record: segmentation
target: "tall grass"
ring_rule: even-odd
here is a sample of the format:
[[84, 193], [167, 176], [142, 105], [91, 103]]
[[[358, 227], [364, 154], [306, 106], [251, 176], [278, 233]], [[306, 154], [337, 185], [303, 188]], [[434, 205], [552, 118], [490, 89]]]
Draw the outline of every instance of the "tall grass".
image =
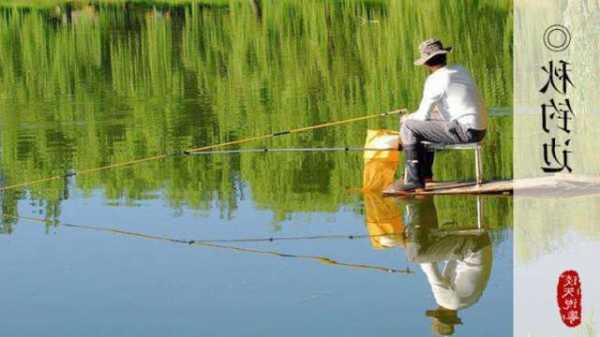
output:
[[[464, 64], [473, 74], [489, 107], [510, 107], [512, 98], [511, 1], [491, 0], [468, 2], [426, 1], [263, 1], [262, 16], [257, 17], [248, 2], [231, 0], [212, 7], [198, 2], [153, 8], [146, 4], [100, 3], [92, 7], [77, 7], [70, 22], [54, 9], [0, 9], [0, 72], [1, 174], [5, 185], [63, 173], [70, 168], [83, 169], [177, 150], [402, 107], [416, 109], [426, 72], [413, 64], [419, 41], [435, 34], [456, 48], [450, 61]], [[156, 198], [160, 190], [173, 207], [208, 208], [217, 200], [225, 216], [235, 210], [243, 186], [249, 190], [258, 206], [274, 210], [283, 217], [289, 211], [337, 209], [348, 198], [344, 188], [360, 186], [362, 164], [360, 155], [345, 154], [277, 155], [252, 154], [230, 157], [175, 158], [76, 178], [77, 185], [85, 194], [101, 188], [108, 199], [129, 200]], [[362, 145], [367, 127], [397, 128], [398, 120], [390, 118], [291, 136], [248, 146], [315, 146]], [[484, 166], [487, 177], [511, 177], [511, 119], [492, 119]], [[49, 212], [59, 213], [65, 189], [63, 181], [29, 187], [30, 196]], [[471, 176], [472, 159], [468, 157], [443, 157], [436, 163], [436, 174], [444, 178]], [[13, 207], [21, 193], [4, 194], [3, 207]]]

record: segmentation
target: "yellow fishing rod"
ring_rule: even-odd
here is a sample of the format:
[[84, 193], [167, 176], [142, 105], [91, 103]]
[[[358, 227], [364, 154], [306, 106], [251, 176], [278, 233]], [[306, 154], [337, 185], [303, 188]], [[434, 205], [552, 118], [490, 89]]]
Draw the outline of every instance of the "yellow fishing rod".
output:
[[[405, 109], [398, 109], [392, 111], [352, 118], [338, 121], [334, 121], [305, 127], [280, 131], [259, 136], [252, 137], [194, 148], [191, 148], [183, 151], [184, 154], [189, 154], [216, 149], [233, 145], [238, 145], [255, 141], [267, 139], [285, 135], [300, 133], [328, 127], [337, 126], [370, 119], [397, 115], [408, 111]], [[105, 170], [130, 166], [150, 161], [163, 159], [179, 153], [165, 153], [143, 158], [117, 163], [107, 165], [94, 168], [90, 168], [77, 171], [71, 171], [65, 174], [47, 177], [0, 187], [0, 192], [33, 185], [37, 184], [66, 178], [71, 176], [89, 174]]]
[[279, 136], [292, 134], [305, 132], [328, 127], [341, 125], [359, 121], [362, 121], [379, 117], [385, 117], [402, 113], [407, 112], [405, 108], [377, 114], [376, 114], [359, 117], [338, 121], [329, 122], [300, 128], [285, 130], [259, 136], [252, 137], [218, 144], [189, 149], [184, 151], [185, 154], [189, 154], [197, 152], [205, 151], [232, 145], [238, 145], [255, 141], [273, 138]]

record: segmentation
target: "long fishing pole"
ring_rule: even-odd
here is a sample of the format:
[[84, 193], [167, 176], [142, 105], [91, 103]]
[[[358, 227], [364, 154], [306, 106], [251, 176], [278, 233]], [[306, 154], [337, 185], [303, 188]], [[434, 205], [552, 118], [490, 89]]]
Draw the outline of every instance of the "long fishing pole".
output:
[[281, 131], [234, 141], [227, 142], [219, 144], [205, 146], [186, 150], [183, 152], [187, 154], [191, 153], [209, 150], [216, 148], [234, 145], [238, 145], [254, 141], [272, 138], [279, 136], [305, 132], [327, 127], [335, 126], [380, 117], [385, 117], [402, 113], [406, 113], [407, 109], [398, 109], [392, 111], [376, 114], [359, 117], [338, 121], [324, 123], [311, 126]]
[[[405, 108], [391, 111], [343, 120], [330, 122], [299, 128], [276, 132], [268, 134], [246, 138], [238, 140], [209, 145], [195, 148], [191, 148], [183, 151], [183, 153], [188, 154], [215, 149], [232, 145], [237, 145], [284, 135], [305, 132], [322, 128], [341, 125], [381, 117], [385, 117], [402, 113], [407, 112]], [[124, 167], [138, 164], [150, 161], [163, 159], [179, 153], [165, 153], [148, 157], [92, 168], [85, 169], [78, 171], [71, 171], [65, 174], [46, 177], [20, 183], [0, 187], [0, 192], [33, 185], [66, 178], [71, 176], [88, 174], [110, 169]]]
[[[222, 244], [212, 243], [208, 241], [186, 240], [135, 232], [114, 228], [107, 228], [90, 225], [80, 225], [76, 224], [62, 223], [61, 226], [73, 228], [101, 232], [117, 235], [123, 235], [129, 237], [133, 237], [185, 245], [197, 247], [211, 248], [220, 249], [266, 256], [272, 256], [297, 259], [318, 262], [323, 264], [356, 269], [364, 269], [388, 273], [413, 274], [414, 272], [407, 267], [404, 269], [400, 269], [374, 265], [342, 262], [323, 256], [305, 255], [291, 254], [270, 250], [262, 250]], [[11, 217], [18, 219], [22, 219], [37, 222], [46, 223], [46, 219], [16, 215]]]
[[375, 148], [353, 147], [318, 147], [314, 148], [254, 148], [244, 149], [203, 151], [197, 152], [187, 153], [187, 155], [197, 156], [200, 155], [229, 154], [246, 153], [269, 153], [292, 152], [356, 152], [379, 151], [377, 152], [399, 151], [399, 148]]

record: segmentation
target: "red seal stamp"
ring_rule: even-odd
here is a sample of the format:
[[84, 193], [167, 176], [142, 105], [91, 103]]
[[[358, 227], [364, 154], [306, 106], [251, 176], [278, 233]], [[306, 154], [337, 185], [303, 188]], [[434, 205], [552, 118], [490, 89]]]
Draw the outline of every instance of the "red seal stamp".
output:
[[579, 275], [575, 270], [566, 270], [559, 277], [557, 287], [557, 302], [559, 309], [562, 322], [569, 327], [576, 327], [581, 323], [582, 315], [582, 298], [581, 283]]

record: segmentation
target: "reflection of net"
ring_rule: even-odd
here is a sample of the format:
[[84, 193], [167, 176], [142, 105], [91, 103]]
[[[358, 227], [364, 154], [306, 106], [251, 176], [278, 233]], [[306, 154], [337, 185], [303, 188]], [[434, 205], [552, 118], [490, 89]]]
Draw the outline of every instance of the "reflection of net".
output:
[[387, 130], [368, 130], [364, 148], [369, 148], [382, 149], [381, 151], [365, 151], [364, 155], [363, 190], [366, 191], [379, 192], [392, 183], [397, 169], [399, 158], [399, 151], [383, 150], [384, 149], [398, 148], [399, 144], [399, 136], [398, 132]]
[[394, 199], [388, 198], [383, 198], [379, 193], [365, 193], [364, 197], [366, 216], [366, 221], [367, 227], [371, 241], [372, 247], [376, 249], [381, 249], [398, 246], [405, 247], [404, 229], [404, 225], [402, 221], [402, 215], [399, 208]]

